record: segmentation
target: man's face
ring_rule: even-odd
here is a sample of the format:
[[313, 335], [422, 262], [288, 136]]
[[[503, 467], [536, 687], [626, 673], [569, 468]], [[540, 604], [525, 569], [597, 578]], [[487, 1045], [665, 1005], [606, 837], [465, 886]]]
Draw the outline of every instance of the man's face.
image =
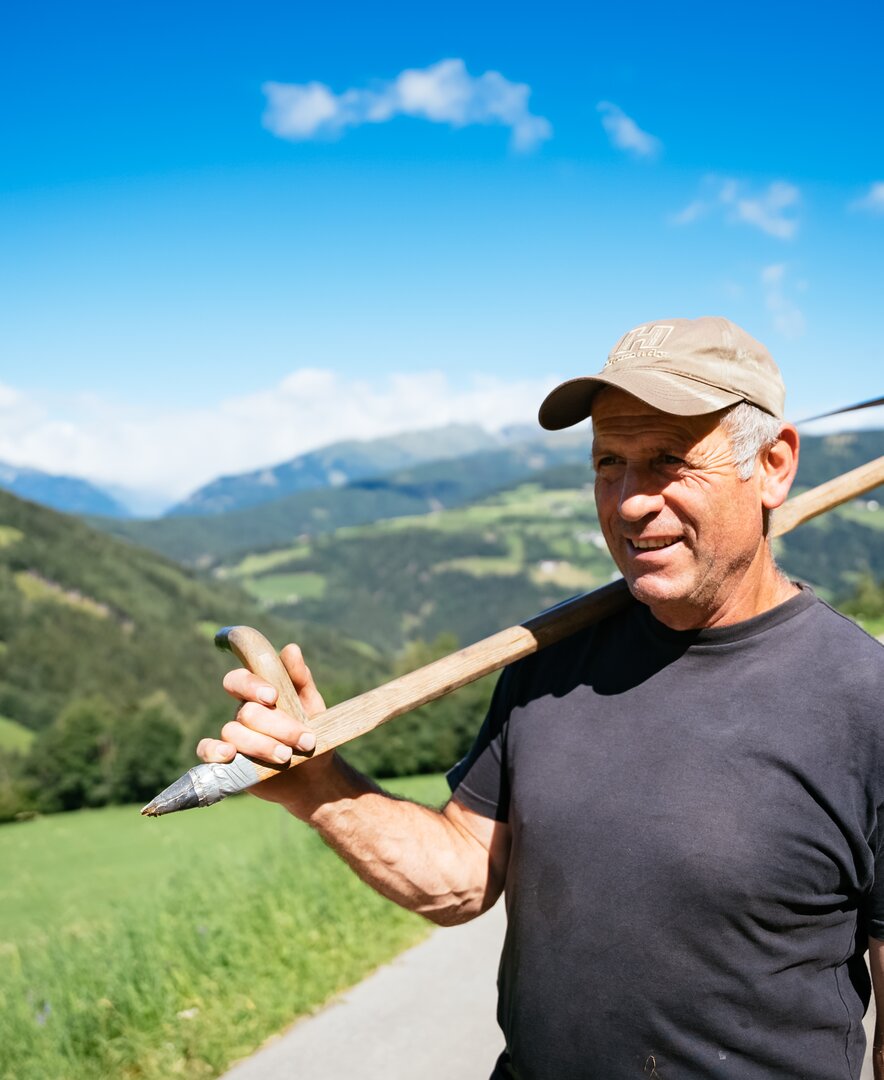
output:
[[728, 436], [719, 424], [721, 413], [683, 417], [666, 414], [615, 388], [604, 388], [593, 401], [593, 462], [596, 472], [595, 493], [600, 522], [607, 544], [634, 597], [649, 606], [656, 617], [671, 627], [683, 629], [737, 621], [756, 613], [751, 597], [767, 561], [758, 471], [746, 482], [738, 478]]

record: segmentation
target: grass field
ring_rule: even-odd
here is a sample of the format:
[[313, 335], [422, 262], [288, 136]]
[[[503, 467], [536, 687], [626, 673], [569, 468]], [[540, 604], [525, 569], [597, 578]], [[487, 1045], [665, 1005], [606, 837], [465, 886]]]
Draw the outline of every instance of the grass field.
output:
[[[6, 871], [0, 881], [0, 1078], [6, 1080], [79, 1080], [215, 1076], [298, 1015], [309, 1011], [427, 933], [428, 925], [372, 894], [309, 830], [277, 808], [243, 796], [211, 809], [158, 820], [141, 819], [137, 807], [118, 807], [61, 815], [0, 828], [0, 863]], [[395, 789], [427, 803], [441, 803], [447, 790], [441, 777], [400, 781]]]

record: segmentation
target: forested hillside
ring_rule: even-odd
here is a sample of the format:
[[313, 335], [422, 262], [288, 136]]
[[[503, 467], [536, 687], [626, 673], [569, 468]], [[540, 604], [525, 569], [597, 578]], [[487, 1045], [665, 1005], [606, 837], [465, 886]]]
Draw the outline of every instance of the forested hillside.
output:
[[[257, 624], [278, 643], [304, 635], [299, 626], [268, 613], [232, 583], [202, 581], [162, 557], [96, 532], [81, 522], [0, 492], [0, 744], [0, 818], [24, 802], [53, 810], [142, 797], [161, 780], [167, 782], [193, 760], [193, 746], [198, 734], [216, 730], [232, 709], [220, 686], [220, 677], [234, 662], [215, 648], [211, 637], [218, 626], [239, 622]], [[340, 700], [384, 677], [390, 668], [372, 651], [318, 628], [309, 635], [316, 645], [312, 662], [331, 700]]]

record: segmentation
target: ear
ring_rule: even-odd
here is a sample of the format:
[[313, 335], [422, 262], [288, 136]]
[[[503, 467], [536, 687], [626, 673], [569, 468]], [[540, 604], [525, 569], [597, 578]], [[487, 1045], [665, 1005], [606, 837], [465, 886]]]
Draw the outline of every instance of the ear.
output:
[[784, 424], [778, 439], [771, 447], [761, 453], [759, 458], [761, 494], [762, 505], [769, 511], [778, 508], [786, 499], [797, 471], [799, 456], [799, 434], [792, 424]]

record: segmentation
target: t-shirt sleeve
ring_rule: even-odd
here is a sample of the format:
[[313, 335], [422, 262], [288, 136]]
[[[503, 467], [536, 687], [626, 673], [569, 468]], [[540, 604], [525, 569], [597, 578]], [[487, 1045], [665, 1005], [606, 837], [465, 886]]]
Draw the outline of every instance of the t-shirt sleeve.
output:
[[506, 756], [506, 740], [510, 709], [510, 689], [513, 677], [512, 669], [507, 669], [498, 681], [485, 719], [472, 747], [466, 756], [447, 773], [447, 781], [454, 797], [469, 809], [483, 816], [502, 822], [508, 821], [510, 792]]

